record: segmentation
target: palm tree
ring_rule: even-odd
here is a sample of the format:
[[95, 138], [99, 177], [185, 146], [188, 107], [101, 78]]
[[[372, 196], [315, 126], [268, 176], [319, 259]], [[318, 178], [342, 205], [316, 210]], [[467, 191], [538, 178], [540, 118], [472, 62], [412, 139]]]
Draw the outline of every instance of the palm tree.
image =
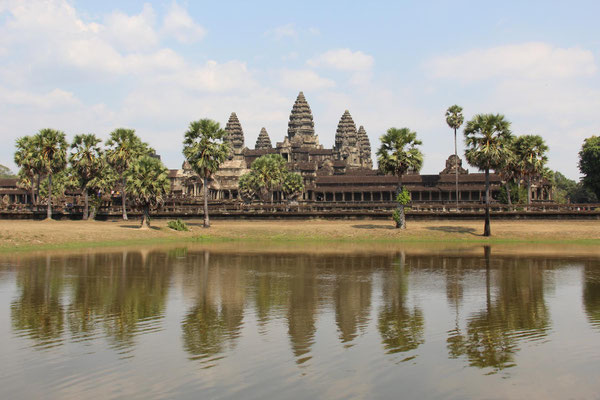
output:
[[467, 147], [465, 153], [467, 161], [472, 165], [480, 169], [485, 171], [485, 184], [486, 188], [485, 203], [486, 204], [485, 213], [484, 236], [491, 236], [489, 203], [490, 205], [490, 190], [489, 173], [490, 169], [498, 169], [506, 159], [509, 153], [507, 145], [511, 137], [510, 124], [503, 115], [497, 114], [479, 114], [474, 116], [471, 120], [467, 122], [464, 132]]
[[64, 170], [67, 164], [67, 149], [68, 145], [63, 132], [51, 129], [43, 129], [37, 134], [39, 142], [39, 148], [41, 160], [41, 164], [44, 172], [48, 177], [48, 193], [47, 218], [51, 220], [52, 214], [52, 202], [51, 198], [52, 194], [52, 176]]
[[507, 152], [499, 167], [496, 171], [500, 176], [504, 184], [507, 196], [507, 203], [512, 210], [512, 201], [511, 184], [520, 177], [520, 168], [515, 151], [515, 143], [514, 136], [507, 140], [505, 147]]
[[83, 134], [81, 135], [76, 135], [71, 146], [72, 153], [69, 156], [69, 161], [73, 169], [74, 175], [78, 181], [84, 195], [84, 204], [83, 219], [87, 220], [89, 216], [89, 184], [91, 180], [101, 174], [103, 167], [104, 169], [103, 151], [99, 144], [102, 141], [93, 134]]
[[127, 189], [134, 201], [142, 207], [143, 211], [141, 224], [140, 228], [148, 228], [150, 225], [149, 213], [150, 207], [154, 207], [163, 203], [166, 195], [170, 190], [170, 183], [168, 177], [168, 170], [157, 158], [146, 155], [140, 158], [126, 171], [125, 176]]
[[34, 182], [36, 177], [41, 173], [41, 159], [38, 144], [37, 137], [25, 136], [24, 137], [18, 138], [16, 142], [16, 151], [14, 155], [14, 162], [20, 169], [19, 174], [21, 184], [25, 180], [29, 181], [28, 187], [30, 188], [31, 194], [31, 204], [36, 205], [36, 195]]
[[221, 129], [219, 123], [209, 119], [203, 119], [191, 122], [187, 132], [185, 132], [183, 153], [192, 168], [203, 180], [204, 204], [204, 228], [210, 227], [208, 212], [208, 179], [220, 166], [227, 158], [231, 149], [228, 144], [224, 142], [226, 134], [225, 130]]
[[107, 140], [106, 145], [108, 148], [106, 152], [108, 162], [119, 177], [121, 188], [123, 219], [127, 221], [126, 204], [126, 199], [127, 195], [126, 188], [125, 174], [132, 164], [136, 162], [142, 155], [148, 154], [152, 151], [147, 144], [142, 142], [133, 129], [118, 128], [111, 133], [109, 140]]
[[541, 176], [544, 172], [545, 165], [548, 159], [546, 153], [548, 151], [548, 147], [541, 136], [537, 135], [523, 135], [516, 138], [514, 146], [518, 164], [527, 183], [527, 201], [528, 207], [531, 203], [531, 189], [532, 179]]
[[456, 161], [455, 170], [456, 194], [456, 202], [458, 207], [459, 198], [458, 181], [458, 167], [457, 144], [457, 131], [464, 122], [464, 118], [462, 112], [463, 108], [457, 105], [453, 105], [447, 109], [445, 116], [448, 126], [454, 130], [455, 163]]
[[[422, 166], [423, 160], [423, 154], [416, 146], [422, 145], [422, 142], [416, 138], [417, 134], [408, 128], [390, 128], [385, 135], [380, 137], [381, 145], [377, 153], [379, 168], [384, 173], [398, 176], [397, 198], [402, 191], [402, 176], [410, 170], [418, 172]], [[400, 217], [396, 224], [396, 228], [406, 229], [404, 204], [398, 203]]]

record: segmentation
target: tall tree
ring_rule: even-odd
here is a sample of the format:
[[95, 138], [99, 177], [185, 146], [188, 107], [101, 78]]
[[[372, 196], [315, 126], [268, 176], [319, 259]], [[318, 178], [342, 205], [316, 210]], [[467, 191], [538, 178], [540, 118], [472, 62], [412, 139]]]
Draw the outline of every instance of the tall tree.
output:
[[230, 147], [224, 140], [226, 136], [225, 130], [220, 127], [219, 123], [209, 119], [203, 119], [191, 122], [187, 131], [185, 132], [183, 153], [192, 168], [203, 180], [204, 204], [204, 228], [210, 227], [208, 211], [208, 180], [212, 174], [218, 170], [220, 166], [227, 158], [230, 151]]
[[19, 173], [19, 183], [30, 190], [31, 194], [31, 201], [32, 205], [36, 205], [36, 190], [35, 181], [38, 177], [38, 191], [39, 189], [39, 178], [42, 170], [41, 155], [39, 149], [39, 137], [37, 136], [25, 136], [17, 139], [16, 144], [16, 151], [14, 157], [15, 164], [20, 168]]
[[546, 154], [548, 147], [541, 136], [537, 135], [523, 135], [517, 137], [514, 141], [514, 150], [518, 164], [522, 172], [522, 175], [526, 182], [527, 186], [527, 206], [531, 204], [532, 193], [531, 192], [532, 181], [542, 176], [544, 172], [545, 165], [548, 159]]
[[0, 165], [0, 178], [15, 178], [15, 176], [9, 168], [1, 164]]
[[249, 199], [256, 196], [265, 201], [269, 200], [273, 203], [273, 191], [280, 189], [285, 193], [288, 198], [293, 198], [304, 190], [303, 180], [300, 174], [288, 171], [287, 163], [281, 155], [277, 154], [268, 154], [258, 158], [252, 163], [250, 172], [240, 176], [239, 187], [242, 196]]
[[485, 193], [485, 213], [484, 236], [490, 236], [491, 232], [489, 207], [490, 203], [490, 186], [489, 173], [490, 169], [498, 169], [510, 154], [507, 145], [511, 137], [510, 124], [501, 114], [477, 114], [468, 122], [465, 127], [464, 133], [466, 141], [466, 148], [465, 155], [468, 162], [474, 166], [485, 172], [485, 184], [486, 188]]
[[511, 188], [516, 180], [520, 180], [521, 174], [521, 169], [516, 154], [514, 137], [511, 136], [507, 141], [505, 145], [506, 153], [499, 166], [496, 170], [504, 183], [508, 205], [512, 207], [512, 197]]
[[459, 201], [458, 178], [458, 166], [457, 143], [457, 130], [463, 125], [464, 119], [462, 112], [463, 108], [457, 105], [453, 105], [448, 108], [445, 115], [446, 117], [446, 121], [449, 127], [454, 130], [455, 163], [456, 161], [455, 170], [456, 198], [457, 208]]
[[127, 196], [125, 174], [132, 165], [142, 156], [148, 154], [152, 151], [146, 143], [142, 142], [133, 129], [118, 128], [111, 133], [109, 138], [106, 143], [107, 149], [106, 151], [107, 161], [119, 177], [121, 188], [123, 219], [127, 221], [126, 202]]
[[68, 145], [63, 132], [51, 129], [42, 129], [38, 134], [39, 146], [42, 168], [45, 174], [48, 178], [48, 193], [47, 218], [51, 220], [52, 214], [52, 181], [53, 175], [62, 171], [66, 168], [67, 162], [67, 149]]
[[104, 166], [103, 151], [100, 145], [101, 139], [97, 138], [94, 134], [83, 134], [81, 135], [76, 135], [71, 145], [71, 152], [69, 156], [69, 161], [73, 170], [74, 175], [84, 195], [84, 204], [83, 219], [87, 220], [89, 216], [89, 183], [95, 178], [100, 175]]
[[[390, 128], [385, 135], [380, 137], [381, 146], [377, 151], [379, 169], [386, 174], [392, 174], [398, 177], [398, 184], [396, 196], [398, 197], [402, 191], [402, 176], [410, 170], [418, 172], [422, 166], [423, 160], [423, 155], [417, 146], [422, 145], [421, 141], [417, 139], [417, 134], [408, 128]], [[405, 204], [398, 202], [399, 219], [396, 222], [396, 228], [406, 229], [405, 212]]]
[[161, 161], [151, 156], [145, 155], [140, 158], [126, 171], [125, 176], [127, 189], [136, 204], [140, 205], [143, 210], [140, 228], [150, 228], [150, 223], [149, 212], [151, 207], [157, 206], [163, 203], [165, 196], [170, 192], [170, 183], [168, 177], [168, 171]]
[[600, 136], [592, 136], [589, 138], [585, 139], [580, 152], [579, 153], [579, 170], [584, 175], [583, 180], [583, 185], [595, 193], [597, 198], [600, 199]]

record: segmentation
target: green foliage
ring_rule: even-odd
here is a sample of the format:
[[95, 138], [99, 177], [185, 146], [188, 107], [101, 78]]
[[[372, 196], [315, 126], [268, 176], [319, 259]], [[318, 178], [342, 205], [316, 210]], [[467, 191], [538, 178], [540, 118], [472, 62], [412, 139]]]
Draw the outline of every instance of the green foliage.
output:
[[218, 170], [220, 166], [227, 158], [230, 152], [230, 146], [224, 141], [226, 134], [225, 130], [221, 129], [219, 123], [209, 119], [202, 119], [200, 120], [191, 122], [187, 132], [185, 132], [183, 154], [195, 172], [202, 177], [209, 177]]
[[401, 211], [398, 209], [394, 209], [392, 213], [392, 217], [396, 224], [397, 225], [399, 225], [401, 222]]
[[516, 137], [514, 141], [514, 150], [518, 166], [522, 176], [526, 179], [533, 179], [540, 176], [544, 173], [545, 165], [548, 159], [546, 153], [548, 151], [548, 147], [541, 136], [537, 135], [524, 135]]
[[398, 194], [396, 198], [396, 202], [401, 205], [406, 206], [410, 204], [411, 202], [411, 195], [409, 191], [404, 187], [403, 187], [401, 191]]
[[106, 160], [116, 173], [120, 176], [128, 170], [132, 164], [136, 163], [139, 158], [145, 155], [148, 155], [154, 152], [146, 143], [142, 142], [133, 129], [118, 128], [111, 132], [110, 137], [106, 142], [107, 149], [106, 152]]
[[173, 221], [169, 221], [167, 225], [169, 228], [178, 231], [189, 231], [189, 228], [186, 223], [182, 220], [178, 218], [177, 220]]
[[88, 184], [94, 179], [99, 177], [105, 167], [105, 160], [102, 149], [99, 145], [102, 141], [93, 134], [84, 134], [82, 135], [76, 135], [71, 145], [71, 152], [69, 156], [69, 162], [71, 165], [73, 174], [78, 183], [79, 187], [83, 190], [89, 191]]
[[583, 175], [583, 182], [584, 186], [593, 192], [597, 198], [600, 198], [600, 137], [596, 136], [592, 136], [592, 137], [585, 139], [580, 152], [579, 153], [579, 169]]
[[569, 197], [572, 203], [598, 203], [600, 199], [598, 197], [585, 183], [579, 182], [571, 193], [569, 193]]
[[492, 169], [499, 169], [505, 161], [510, 155], [510, 148], [511, 138], [510, 123], [500, 114], [479, 114], [474, 116], [472, 120], [468, 121], [464, 131], [466, 147], [465, 155], [468, 162], [481, 170]]
[[168, 177], [168, 171], [161, 161], [151, 156], [145, 155], [140, 158], [136, 163], [132, 165], [125, 175], [127, 188], [128, 192], [133, 199], [135, 203], [145, 207], [156, 206], [162, 204], [166, 195], [170, 192], [170, 183]]
[[380, 138], [381, 146], [377, 152], [379, 168], [383, 173], [396, 175], [400, 177], [410, 170], [419, 171], [423, 163], [423, 155], [417, 147], [423, 143], [416, 138], [417, 134], [408, 128], [391, 128]]
[[[77, 182], [74, 178], [71, 169], [66, 169], [57, 173], [52, 176], [52, 198], [55, 200], [65, 196], [65, 192], [68, 190], [74, 190], [77, 186]], [[40, 193], [39, 193], [42, 198], [46, 198], [48, 195], [49, 181], [48, 177], [41, 180], [40, 187]]]
[[39, 131], [40, 132], [36, 135], [41, 159], [41, 168], [44, 173], [50, 175], [63, 171], [66, 167], [67, 163], [67, 149], [68, 145], [66, 141], [65, 135], [63, 132], [47, 128]]
[[260, 197], [263, 201], [267, 201], [270, 196], [272, 191], [279, 188], [290, 198], [294, 198], [300, 194], [304, 188], [303, 180], [300, 174], [295, 173], [288, 171], [287, 163], [281, 155], [277, 154], [268, 154], [258, 158], [251, 164], [251, 171], [245, 174], [240, 177], [239, 184], [239, 189], [243, 198], [250, 200], [255, 197]]
[[0, 165], [0, 178], [14, 178], [16, 177], [11, 170], [7, 167], [1, 164]]
[[286, 196], [291, 199], [295, 198], [301, 194], [304, 189], [304, 184], [302, 176], [300, 174], [292, 172], [287, 172], [284, 176], [282, 184], [282, 189]]
[[462, 124], [463, 124], [464, 120], [463, 113], [462, 115], [463, 108], [457, 105], [453, 105], [448, 108], [445, 115], [447, 124], [451, 128], [455, 130], [459, 129]]
[[[515, 182], [508, 183], [510, 190], [511, 202], [513, 205], [520, 204], [526, 204], [527, 200], [527, 190], [524, 186], [519, 187]], [[508, 204], [508, 193], [506, 188], [503, 184], [499, 192], [498, 199], [499, 203]]]

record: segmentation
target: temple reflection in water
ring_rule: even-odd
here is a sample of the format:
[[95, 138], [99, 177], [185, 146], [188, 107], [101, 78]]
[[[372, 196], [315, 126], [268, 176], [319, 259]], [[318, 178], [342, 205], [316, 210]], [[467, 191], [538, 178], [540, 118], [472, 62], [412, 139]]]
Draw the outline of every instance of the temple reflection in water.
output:
[[[245, 332], [250, 329], [265, 340], [278, 329], [286, 337], [289, 354], [298, 365], [310, 364], [316, 343], [324, 332], [338, 332], [325, 340], [334, 340], [344, 348], [361, 347], [361, 338], [373, 331], [379, 338], [379, 351], [392, 355], [399, 353], [407, 361], [417, 356], [426, 342], [428, 325], [438, 320], [447, 320], [445, 343], [449, 359], [463, 360], [464, 364], [493, 373], [515, 366], [521, 346], [544, 339], [554, 324], [545, 294], [556, 286], [555, 272], [570, 265], [571, 261], [547, 257], [496, 257], [491, 249], [480, 247], [468, 255], [395, 252], [368, 254], [346, 254], [242, 253], [181, 249], [165, 251], [130, 251], [24, 258], [15, 269], [16, 295], [10, 305], [12, 330], [19, 337], [28, 338], [40, 351], [67, 343], [104, 340], [117, 352], [126, 353], [134, 349], [139, 337], [166, 329], [169, 297], [179, 298], [183, 308], [178, 322], [179, 340], [188, 358], [212, 367], [236, 349]], [[582, 308], [591, 326], [600, 331], [600, 268], [597, 260], [582, 260]], [[443, 300], [443, 308], [435, 311], [422, 299]]]

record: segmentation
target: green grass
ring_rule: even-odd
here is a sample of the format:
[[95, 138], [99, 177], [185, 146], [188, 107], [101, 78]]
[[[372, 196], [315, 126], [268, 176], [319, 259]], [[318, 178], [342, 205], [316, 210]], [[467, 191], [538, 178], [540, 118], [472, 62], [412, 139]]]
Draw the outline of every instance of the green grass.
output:
[[213, 236], [206, 234], [182, 237], [168, 237], [122, 240], [109, 240], [90, 242], [71, 242], [40, 245], [0, 246], [0, 254], [55, 250], [71, 250], [93, 248], [103, 248], [131, 246], [196, 243], [262, 243], [307, 245], [327, 243], [334, 244], [395, 244], [399, 245], [406, 244], [430, 243], [465, 244], [564, 244], [592, 246], [600, 246], [600, 239], [551, 239], [499, 238], [491, 237], [487, 238], [479, 236], [468, 238], [434, 238], [422, 236], [410, 236], [403, 238], [360, 237], [356, 238], [350, 237], [337, 237], [314, 235], [260, 234], [250, 231], [248, 236], [242, 237], [235, 237]]

